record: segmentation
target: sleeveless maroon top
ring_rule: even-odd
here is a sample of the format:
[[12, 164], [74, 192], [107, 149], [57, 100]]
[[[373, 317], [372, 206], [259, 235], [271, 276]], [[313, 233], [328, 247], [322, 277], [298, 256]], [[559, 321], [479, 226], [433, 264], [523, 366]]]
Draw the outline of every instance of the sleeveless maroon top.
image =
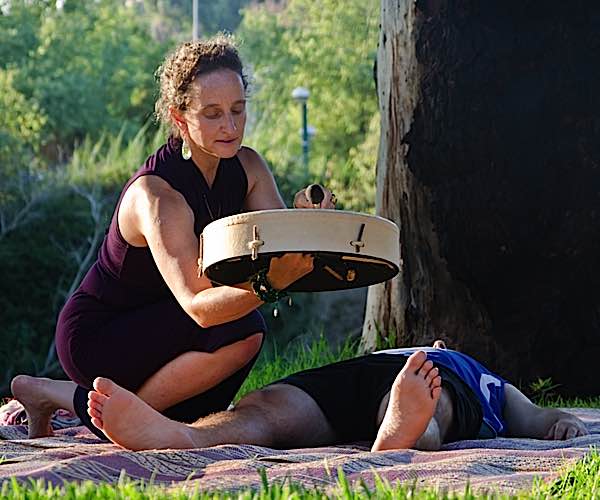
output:
[[145, 175], [156, 175], [162, 178], [174, 189], [183, 195], [194, 215], [194, 233], [198, 237], [206, 225], [216, 219], [241, 212], [248, 188], [248, 181], [244, 170], [237, 156], [220, 160], [212, 187], [209, 187], [203, 175], [191, 160], [184, 160], [181, 155], [181, 140], [171, 139], [150, 156], [141, 167], [129, 180], [122, 191], [110, 224], [98, 254], [98, 258], [85, 277], [78, 290], [92, 296], [105, 305], [120, 310], [156, 301], [172, 295], [158, 269], [148, 247], [135, 247], [128, 244], [119, 230], [117, 216], [120, 203], [127, 188], [138, 178]]

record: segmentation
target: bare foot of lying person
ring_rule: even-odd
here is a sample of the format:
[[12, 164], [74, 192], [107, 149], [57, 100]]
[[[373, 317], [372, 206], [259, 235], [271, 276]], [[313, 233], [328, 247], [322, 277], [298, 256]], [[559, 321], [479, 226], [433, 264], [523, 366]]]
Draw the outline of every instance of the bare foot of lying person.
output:
[[50, 422], [53, 413], [57, 408], [48, 397], [48, 383], [53, 381], [43, 378], [38, 378], [25, 375], [18, 375], [11, 381], [11, 391], [13, 395], [23, 406], [27, 414], [28, 430], [28, 438], [35, 438], [53, 436], [53, 431]]
[[189, 429], [186, 425], [169, 419], [155, 410], [134, 394], [108, 379], [100, 377], [95, 379], [94, 384], [95, 391], [90, 391], [88, 398], [88, 412], [94, 425], [105, 433], [111, 441], [124, 447], [135, 451], [149, 449], [178, 448], [193, 448], [194, 444], [188, 434]]
[[422, 350], [412, 354], [396, 378], [392, 386], [389, 403], [371, 451], [412, 448], [426, 429], [434, 414], [436, 406], [441, 394], [441, 378], [438, 371]]
[[105, 434], [112, 442], [134, 451], [143, 450], [169, 448], [193, 448], [194, 444], [188, 436], [188, 426], [167, 418], [159, 413], [136, 395], [107, 378], [99, 377], [94, 381], [94, 390], [88, 394], [88, 413], [92, 419], [92, 423]]

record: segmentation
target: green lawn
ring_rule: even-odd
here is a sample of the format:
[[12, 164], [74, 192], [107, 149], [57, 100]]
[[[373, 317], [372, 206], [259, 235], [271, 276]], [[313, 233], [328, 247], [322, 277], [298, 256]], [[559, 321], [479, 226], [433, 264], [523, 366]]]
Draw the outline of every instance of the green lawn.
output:
[[161, 486], [143, 484], [123, 479], [114, 485], [104, 484], [99, 485], [89, 482], [79, 484], [73, 483], [63, 487], [44, 486], [41, 482], [21, 485], [14, 481], [4, 483], [1, 493], [2, 499], [20, 500], [29, 499], [35, 500], [56, 499], [107, 499], [126, 498], [131, 500], [192, 498], [197, 499], [251, 499], [264, 500], [341, 498], [342, 499], [412, 499], [417, 500], [450, 499], [481, 499], [485, 498], [506, 499], [542, 499], [546, 498], [593, 499], [600, 497], [600, 454], [594, 450], [590, 455], [569, 470], [558, 480], [552, 483], [536, 482], [530, 490], [513, 495], [492, 493], [485, 495], [475, 494], [468, 489], [459, 493], [448, 494], [431, 489], [417, 489], [412, 486], [392, 485], [382, 480], [376, 481], [375, 487], [371, 488], [362, 483], [349, 484], [342, 474], [336, 487], [326, 492], [318, 488], [309, 488], [294, 484], [270, 484], [265, 476], [262, 487], [257, 490], [246, 490], [238, 493], [218, 492], [202, 492], [183, 487], [171, 490]]
[[[105, 499], [122, 498], [135, 499], [192, 498], [200, 499], [225, 498], [282, 500], [287, 499], [339, 498], [350, 499], [360, 498], [407, 499], [423, 500], [440, 498], [445, 499], [504, 498], [529, 499], [556, 498], [588, 499], [600, 498], [600, 453], [594, 449], [586, 458], [565, 471], [558, 480], [552, 483], [537, 482], [528, 490], [515, 495], [497, 494], [477, 495], [468, 490], [459, 493], [447, 494], [431, 489], [417, 489], [410, 485], [392, 485], [379, 479], [373, 489], [362, 483], [349, 484], [344, 476], [340, 473], [337, 486], [326, 491], [316, 488], [309, 488], [296, 484], [271, 484], [265, 475], [260, 490], [246, 490], [238, 493], [218, 492], [198, 492], [185, 487], [172, 488], [135, 482], [123, 477], [117, 484], [73, 483], [61, 488], [44, 485], [40, 482], [21, 485], [15, 481], [3, 483], [0, 495], [2, 499], [36, 500], [55, 499]], [[262, 357], [240, 391], [241, 395], [295, 371], [354, 356], [357, 347], [349, 342], [336, 351], [331, 350], [325, 340], [321, 339], [308, 347], [299, 347], [279, 357], [274, 351]], [[592, 400], [545, 400], [546, 404], [553, 404], [570, 407], [600, 407], [600, 397]]]

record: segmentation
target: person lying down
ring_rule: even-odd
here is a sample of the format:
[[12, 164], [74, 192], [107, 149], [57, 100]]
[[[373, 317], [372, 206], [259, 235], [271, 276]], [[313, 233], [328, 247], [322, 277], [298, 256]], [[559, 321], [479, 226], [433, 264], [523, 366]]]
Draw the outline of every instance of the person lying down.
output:
[[232, 410], [212, 414], [191, 424], [178, 423], [163, 416], [135, 395], [106, 378], [95, 378], [93, 391], [89, 392], [88, 411], [94, 424], [113, 442], [131, 450], [208, 447], [223, 444], [250, 444], [276, 448], [304, 448], [365, 441], [372, 442], [372, 451], [412, 448], [422, 450], [437, 450], [445, 443], [465, 439], [492, 438], [498, 436], [562, 440], [588, 434], [583, 421], [562, 410], [537, 406], [515, 387], [467, 355], [447, 348], [440, 340], [432, 348], [422, 347], [385, 350], [293, 374], [244, 396]]

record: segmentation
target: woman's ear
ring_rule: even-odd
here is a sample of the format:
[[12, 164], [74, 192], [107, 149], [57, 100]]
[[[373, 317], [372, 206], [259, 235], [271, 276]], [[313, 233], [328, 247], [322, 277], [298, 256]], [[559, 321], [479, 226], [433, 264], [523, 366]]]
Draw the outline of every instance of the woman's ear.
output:
[[169, 113], [171, 118], [179, 130], [182, 137], [186, 138], [188, 135], [188, 129], [187, 122], [181, 112], [173, 107], [169, 107]]

